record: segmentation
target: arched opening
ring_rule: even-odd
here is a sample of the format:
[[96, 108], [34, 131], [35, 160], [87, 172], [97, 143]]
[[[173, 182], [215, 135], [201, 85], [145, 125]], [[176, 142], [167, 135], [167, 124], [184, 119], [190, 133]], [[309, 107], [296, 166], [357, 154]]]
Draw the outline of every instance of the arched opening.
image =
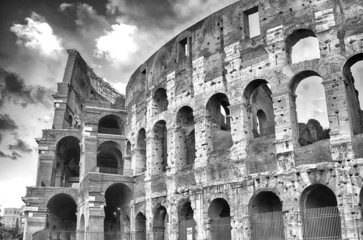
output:
[[104, 207], [105, 216], [104, 221], [104, 239], [107, 240], [120, 239], [130, 232], [130, 231], [121, 226], [129, 226], [128, 222], [125, 219], [125, 214], [127, 205], [132, 198], [132, 193], [128, 186], [121, 183], [116, 183], [107, 188], [105, 195], [105, 201], [106, 205]]
[[136, 217], [135, 226], [135, 240], [146, 240], [146, 218], [143, 213], [139, 212]]
[[284, 239], [284, 229], [282, 208], [282, 204], [279, 198], [275, 193], [268, 191], [258, 193], [251, 201], [250, 204], [251, 223], [252, 233], [252, 239], [257, 240]]
[[231, 132], [230, 116], [229, 105], [229, 101], [226, 95], [221, 93], [217, 93], [212, 96], [207, 103], [207, 114], [206, 118], [207, 122], [207, 129], [211, 129], [210, 130], [209, 134], [212, 141], [212, 150], [221, 150], [230, 148], [233, 144]]
[[152, 170], [153, 174], [157, 174], [166, 171], [167, 163], [167, 132], [166, 123], [164, 120], [160, 120], [154, 125], [153, 130], [153, 157]]
[[262, 79], [256, 79], [248, 84], [244, 92], [244, 96], [246, 105], [248, 110], [247, 115], [249, 115], [251, 120], [251, 128], [253, 137], [257, 138], [256, 137], [273, 134], [275, 133], [274, 112], [273, 108], [272, 93], [269, 86], [267, 81]]
[[131, 156], [131, 142], [129, 141], [127, 141], [126, 150], [126, 154], [127, 156]]
[[99, 172], [103, 173], [118, 174], [123, 174], [123, 161], [122, 154], [120, 150], [120, 145], [117, 143], [112, 141], [108, 141], [103, 143], [98, 147], [97, 152], [97, 165]]
[[348, 59], [343, 68], [343, 74], [345, 79], [346, 95], [347, 100], [350, 123], [353, 134], [359, 134], [363, 133], [363, 110], [362, 112], [363, 106], [363, 53], [355, 55]]
[[195, 240], [195, 226], [196, 224], [194, 220], [194, 212], [191, 206], [191, 202], [188, 201], [183, 204], [179, 209], [179, 240]]
[[153, 233], [154, 239], [160, 240], [164, 240], [168, 239], [168, 216], [166, 208], [162, 206], [160, 206], [155, 212], [154, 216], [153, 225]]
[[295, 76], [292, 81], [290, 86], [291, 88], [291, 92], [296, 95], [296, 107], [295, 112], [298, 124], [298, 134], [299, 132], [298, 141], [302, 147], [321, 140], [330, 138], [329, 131], [330, 133], [325, 92], [321, 77], [316, 72], [310, 71], [303, 71]]
[[68, 117], [68, 120], [69, 128], [72, 128], [73, 124], [73, 118], [70, 114]]
[[153, 110], [154, 115], [158, 114], [167, 110], [168, 104], [167, 93], [165, 89], [163, 88], [159, 88], [154, 92], [153, 99], [153, 104], [154, 112]]
[[77, 212], [77, 206], [73, 198], [67, 194], [61, 193], [54, 196], [48, 201], [47, 206], [47, 210], [46, 229], [49, 233], [49, 239], [54, 239], [67, 240], [74, 239], [76, 236]]
[[220, 240], [218, 239], [230, 240], [231, 238], [231, 225], [230, 208], [228, 203], [225, 199], [219, 198], [217, 198], [212, 201], [209, 207], [208, 212], [208, 217], [210, 218], [211, 224], [210, 233], [211, 240]]
[[53, 170], [54, 174], [53, 175], [52, 185], [58, 187], [72, 187], [73, 184], [79, 182], [79, 171], [80, 151], [79, 140], [75, 137], [69, 136], [65, 137], [58, 142], [56, 149], [56, 157], [55, 164]]
[[98, 127], [98, 133], [107, 134], [119, 135], [123, 135], [124, 133], [124, 125], [120, 117], [112, 114], [111, 115], [107, 115], [103, 117], [99, 120]]
[[136, 174], [141, 173], [146, 171], [146, 133], [144, 128], [143, 128], [138, 131], [137, 141], [135, 155], [135, 172]]
[[178, 152], [177, 153], [176, 159], [178, 159], [177, 164], [178, 168], [188, 165], [194, 164], [196, 147], [195, 149], [195, 125], [194, 120], [193, 109], [188, 106], [184, 106], [178, 111], [176, 124], [177, 128], [175, 140], [176, 148]]
[[337, 205], [337, 201], [334, 192], [326, 186], [320, 184], [316, 184], [308, 187], [303, 191], [300, 202], [302, 211], [303, 235], [303, 239], [341, 239], [341, 222]]
[[313, 59], [320, 58], [319, 42], [315, 33], [308, 29], [297, 29], [285, 39], [287, 55], [289, 63], [296, 63], [304, 61]]

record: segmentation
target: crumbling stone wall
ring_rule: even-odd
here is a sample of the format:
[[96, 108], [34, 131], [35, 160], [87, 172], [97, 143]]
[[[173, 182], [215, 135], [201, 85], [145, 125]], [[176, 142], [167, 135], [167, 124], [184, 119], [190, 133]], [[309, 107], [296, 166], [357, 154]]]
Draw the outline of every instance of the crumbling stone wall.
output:
[[[249, 206], [250, 200], [260, 192], [273, 192], [282, 202], [283, 239], [303, 239], [302, 208], [300, 202], [304, 189], [315, 184], [327, 185], [335, 194], [341, 219], [342, 238], [357, 239], [363, 226], [357, 222], [361, 219], [358, 195], [362, 186], [359, 173], [356, 177], [354, 172], [361, 167], [360, 134], [357, 125], [361, 124], [360, 112], [351, 84], [347, 87], [343, 69], [350, 58], [362, 52], [362, 17], [358, 10], [363, 8], [361, 1], [261, 1], [239, 1], [197, 23], [172, 39], [137, 69], [131, 77], [126, 90], [126, 108], [129, 114], [126, 134], [135, 149], [136, 133], [145, 127], [147, 143], [146, 154], [147, 167], [145, 173], [145, 205], [159, 201], [153, 196], [166, 197], [166, 208], [169, 218], [169, 239], [179, 239], [180, 233], [177, 207], [170, 205], [182, 199], [189, 199], [194, 212], [195, 228], [195, 239], [211, 239], [211, 224], [206, 213], [215, 195], [225, 199], [231, 207], [231, 239], [250, 239], [254, 237], [252, 215]], [[320, 76], [325, 90], [330, 130], [323, 130], [313, 119], [305, 126], [297, 122], [295, 89], [299, 82], [309, 76]], [[155, 152], [157, 147], [151, 128], [160, 120], [165, 121], [168, 132], [167, 171], [157, 177], [153, 175], [152, 166], [161, 160]], [[179, 112], [187, 107], [192, 109], [195, 134], [195, 159], [192, 165], [186, 164], [185, 143]], [[317, 37], [321, 57], [296, 63], [291, 62], [292, 47], [300, 40], [308, 37]], [[217, 112], [218, 103], [213, 111], [207, 106], [216, 94], [226, 96], [228, 109], [226, 118], [229, 122], [231, 145], [226, 141], [220, 128], [223, 116], [216, 114], [214, 120], [210, 113]], [[154, 93], [159, 88], [165, 89], [168, 103], [166, 110], [162, 112], [155, 111]], [[258, 10], [261, 34], [251, 38], [249, 34], [248, 15]], [[266, 114], [265, 126], [273, 130], [264, 132], [258, 128], [260, 109]], [[145, 213], [151, 231], [154, 217]], [[166, 183], [166, 195], [163, 187], [157, 187], [161, 177]], [[216, 144], [215, 137], [223, 139]], [[185, 55], [185, 46], [190, 49]], [[147, 239], [154, 239], [151, 233]]]

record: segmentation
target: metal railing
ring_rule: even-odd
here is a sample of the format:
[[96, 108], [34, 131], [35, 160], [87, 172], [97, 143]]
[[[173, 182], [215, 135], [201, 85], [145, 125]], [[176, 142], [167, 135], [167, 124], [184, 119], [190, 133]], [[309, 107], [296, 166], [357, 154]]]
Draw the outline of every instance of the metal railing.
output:
[[334, 206], [333, 207], [315, 208], [307, 209], [302, 213], [303, 229], [303, 236], [304, 240], [337, 240], [342, 239], [341, 234], [341, 220], [339, 214], [338, 208]]
[[252, 238], [252, 239], [257, 240], [280, 240], [284, 239], [284, 231], [283, 214], [280, 210], [275, 212], [257, 213], [251, 216]]

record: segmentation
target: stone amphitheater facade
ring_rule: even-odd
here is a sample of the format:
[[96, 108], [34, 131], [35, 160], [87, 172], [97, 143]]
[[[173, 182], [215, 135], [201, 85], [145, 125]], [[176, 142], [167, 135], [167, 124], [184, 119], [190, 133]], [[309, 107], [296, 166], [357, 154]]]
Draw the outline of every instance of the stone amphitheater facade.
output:
[[[54, 97], [55, 115], [52, 129], [43, 130], [43, 137], [39, 139], [39, 161], [36, 186], [27, 188], [26, 196], [22, 198], [27, 206], [24, 239], [100, 239], [204, 240], [212, 239], [363, 239], [362, 207], [363, 167], [363, 116], [350, 67], [363, 59], [363, 2], [359, 0], [296, 0], [292, 1], [264, 0], [255, 1], [241, 0], [211, 15], [190, 27], [168, 42], [137, 69], [128, 82], [125, 96], [119, 94], [93, 72], [76, 50], [70, 50], [63, 81], [58, 84], [58, 90]], [[307, 126], [311, 139], [303, 144], [297, 119], [295, 90], [300, 82], [311, 76], [320, 76], [324, 90], [330, 131], [326, 130], [324, 138], [318, 124]], [[294, 45], [309, 36], [318, 39], [320, 58], [293, 63], [291, 56]], [[260, 34], [251, 35], [251, 15], [258, 13]]]

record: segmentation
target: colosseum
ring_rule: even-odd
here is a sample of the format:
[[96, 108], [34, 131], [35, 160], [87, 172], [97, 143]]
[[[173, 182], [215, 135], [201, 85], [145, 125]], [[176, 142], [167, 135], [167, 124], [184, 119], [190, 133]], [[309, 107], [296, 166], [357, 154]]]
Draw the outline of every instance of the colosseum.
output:
[[[36, 187], [29, 187], [23, 200], [26, 204], [25, 240], [59, 239], [64, 240], [109, 240], [113, 239], [134, 240], [220, 240], [241, 239], [268, 240], [312, 240], [363, 239], [362, 203], [363, 199], [363, 115], [352, 70], [353, 65], [363, 60], [363, 2], [359, 0], [261, 0], [257, 1], [241, 0], [200, 21], [174, 37], [135, 70], [128, 83], [125, 96], [120, 94], [94, 73], [76, 50], [69, 50], [63, 81], [58, 83], [58, 91], [53, 95], [55, 111], [52, 129], [46, 129], [38, 140], [39, 158]], [[308, 122], [298, 122], [297, 100], [299, 96], [296, 90], [307, 78], [319, 79], [326, 107], [327, 127], [312, 117]], [[317, 41], [317, 58], [294, 61], [295, 46], [307, 38]]]

